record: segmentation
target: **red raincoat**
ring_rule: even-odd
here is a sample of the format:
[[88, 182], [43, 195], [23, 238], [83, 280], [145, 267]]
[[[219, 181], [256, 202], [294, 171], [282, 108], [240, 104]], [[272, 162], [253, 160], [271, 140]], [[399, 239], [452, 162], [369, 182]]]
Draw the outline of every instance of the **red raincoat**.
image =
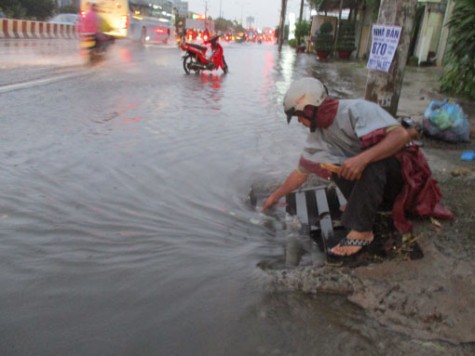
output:
[[[406, 215], [413, 215], [423, 217], [432, 217], [440, 219], [453, 219], [453, 214], [448, 210], [442, 206], [441, 201], [442, 195], [436, 180], [432, 178], [432, 173], [425, 157], [419, 147], [414, 144], [409, 144], [394, 156], [401, 162], [401, 172], [404, 183], [402, 190], [396, 198], [393, 206], [392, 213], [393, 221], [396, 228], [400, 233], [406, 233], [412, 231], [412, 223], [407, 219]], [[362, 148], [365, 149], [379, 142], [385, 135], [385, 129], [379, 129], [362, 138]]]

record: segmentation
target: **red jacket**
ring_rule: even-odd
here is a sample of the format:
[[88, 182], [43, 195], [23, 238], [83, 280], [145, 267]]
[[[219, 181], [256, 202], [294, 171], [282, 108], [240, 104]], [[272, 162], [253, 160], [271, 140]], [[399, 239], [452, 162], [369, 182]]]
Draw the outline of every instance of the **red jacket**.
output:
[[412, 231], [412, 223], [406, 218], [406, 214], [414, 215], [424, 217], [432, 217], [440, 219], [453, 219], [453, 214], [448, 210], [442, 206], [441, 201], [442, 196], [436, 180], [432, 178], [432, 174], [424, 155], [417, 145], [411, 144], [397, 154], [396, 157], [401, 163], [404, 186], [394, 202], [392, 213], [394, 225], [401, 234]]
[[[411, 215], [423, 217], [432, 217], [440, 219], [453, 219], [453, 214], [448, 210], [442, 206], [441, 201], [442, 195], [436, 180], [432, 178], [432, 173], [427, 161], [423, 153], [417, 145], [410, 143], [403, 149], [394, 156], [401, 162], [401, 172], [404, 183], [402, 190], [396, 198], [393, 206], [392, 213], [393, 221], [396, 228], [400, 233], [406, 233], [412, 231], [412, 223], [407, 219], [406, 215]], [[377, 130], [362, 138], [362, 148], [365, 149], [379, 142], [385, 135], [385, 129]]]

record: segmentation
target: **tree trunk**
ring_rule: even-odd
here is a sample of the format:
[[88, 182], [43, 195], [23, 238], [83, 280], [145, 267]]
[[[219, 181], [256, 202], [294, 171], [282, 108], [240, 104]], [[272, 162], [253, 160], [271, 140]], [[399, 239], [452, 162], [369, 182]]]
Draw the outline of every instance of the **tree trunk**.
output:
[[411, 40], [411, 35], [415, 17], [417, 0], [382, 0], [380, 6], [377, 24], [392, 26], [400, 26], [402, 30], [398, 46], [392, 63], [388, 73], [382, 71], [370, 70], [367, 79], [365, 98], [378, 104], [394, 116], [396, 116], [403, 79], [404, 71], [407, 60], [409, 48]]

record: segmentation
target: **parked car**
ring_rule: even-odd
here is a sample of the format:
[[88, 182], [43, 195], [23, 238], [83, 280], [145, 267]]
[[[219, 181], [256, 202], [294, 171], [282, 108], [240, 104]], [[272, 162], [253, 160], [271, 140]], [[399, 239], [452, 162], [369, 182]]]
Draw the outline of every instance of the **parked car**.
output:
[[48, 19], [48, 23], [57, 24], [72, 25], [76, 25], [79, 21], [80, 16], [77, 14], [67, 13], [63, 13], [65, 14], [60, 14], [56, 15], [49, 20]]

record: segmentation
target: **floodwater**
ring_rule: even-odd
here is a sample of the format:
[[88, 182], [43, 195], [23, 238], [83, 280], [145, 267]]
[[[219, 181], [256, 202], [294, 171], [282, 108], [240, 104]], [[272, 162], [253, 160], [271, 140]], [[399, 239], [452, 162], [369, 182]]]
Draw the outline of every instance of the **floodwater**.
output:
[[[383, 329], [340, 296], [275, 292], [268, 274], [258, 266], [264, 264], [282, 266], [290, 233], [280, 216], [264, 216], [252, 208], [247, 200], [250, 186], [275, 186], [296, 165], [306, 132], [296, 123], [287, 126], [282, 109], [282, 97], [293, 79], [308, 75], [323, 76], [334, 94], [351, 96], [366, 78], [343, 73], [323, 68], [312, 55], [298, 55], [285, 48], [281, 54], [272, 44], [223, 44], [230, 74], [184, 75], [179, 49], [168, 47], [139, 47], [117, 44], [106, 61], [93, 69], [82, 66], [75, 51], [64, 55], [64, 62], [47, 53], [31, 57], [19, 68], [0, 71], [4, 91], [0, 93], [0, 286], [0, 355], [287, 355], [374, 354], [395, 347], [402, 336]], [[33, 74], [32, 80], [22, 79], [22, 86], [15, 86], [14, 71]]]

